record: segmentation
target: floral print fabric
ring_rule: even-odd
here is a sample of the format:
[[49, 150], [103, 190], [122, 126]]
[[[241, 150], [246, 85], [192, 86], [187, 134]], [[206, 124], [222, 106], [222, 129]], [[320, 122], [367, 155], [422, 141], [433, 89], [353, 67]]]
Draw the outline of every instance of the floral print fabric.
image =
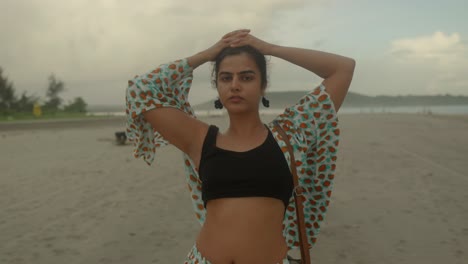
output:
[[[332, 101], [324, 86], [321, 85], [306, 94], [295, 104], [287, 108], [271, 122], [267, 124], [281, 149], [289, 166], [291, 166], [287, 146], [274, 126], [272, 122], [277, 121], [286, 133], [294, 150], [295, 161], [299, 179], [299, 187], [302, 191], [299, 200], [303, 203], [306, 229], [309, 247], [314, 246], [329, 204], [335, 173], [340, 131], [338, 127], [338, 118]], [[161, 107], [171, 107], [176, 108], [196, 118], [193, 110], [188, 101], [188, 97], [193, 77], [193, 70], [184, 59], [161, 65], [156, 69], [129, 81], [126, 96], [127, 136], [134, 144], [134, 156], [138, 158], [142, 157], [148, 164], [152, 163], [159, 147], [167, 145], [167, 141], [146, 122], [142, 114], [146, 111]], [[193, 161], [184, 152], [183, 157], [186, 174], [187, 186], [191, 194], [195, 215], [200, 224], [204, 224], [206, 211], [201, 198], [201, 181]], [[298, 229], [294, 194], [289, 201], [283, 221], [283, 235], [290, 250], [299, 247]]]

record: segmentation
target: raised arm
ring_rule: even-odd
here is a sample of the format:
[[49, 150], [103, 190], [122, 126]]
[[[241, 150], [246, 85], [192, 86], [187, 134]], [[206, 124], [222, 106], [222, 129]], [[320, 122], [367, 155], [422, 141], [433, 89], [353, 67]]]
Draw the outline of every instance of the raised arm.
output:
[[248, 30], [240, 30], [227, 34], [213, 46], [188, 58], [160, 65], [159, 67], [129, 81], [126, 99], [127, 111], [127, 137], [132, 140], [135, 146], [134, 153], [136, 157], [143, 157], [147, 163], [151, 164], [155, 156], [156, 148], [170, 143], [191, 157], [197, 163], [201, 150], [204, 137], [209, 126], [196, 118], [188, 101], [188, 95], [193, 77], [192, 73], [195, 68], [204, 63], [213, 60], [219, 52], [231, 43], [225, 37], [234, 36], [242, 36], [248, 34]]
[[324, 79], [322, 83], [330, 95], [335, 107], [337, 112], [344, 100], [352, 80], [355, 67], [355, 62], [353, 59], [338, 55], [314, 50], [305, 49], [272, 45], [269, 52], [273, 56], [281, 58], [306, 69], [316, 74]]
[[323, 84], [330, 95], [337, 112], [344, 100], [352, 80], [355, 67], [355, 61], [350, 58], [334, 54], [314, 50], [282, 46], [271, 44], [261, 40], [249, 34], [245, 36], [239, 37], [233, 41], [233, 46], [251, 45], [257, 48], [265, 55], [271, 55], [283, 59], [308, 70], [316, 74], [324, 79]]

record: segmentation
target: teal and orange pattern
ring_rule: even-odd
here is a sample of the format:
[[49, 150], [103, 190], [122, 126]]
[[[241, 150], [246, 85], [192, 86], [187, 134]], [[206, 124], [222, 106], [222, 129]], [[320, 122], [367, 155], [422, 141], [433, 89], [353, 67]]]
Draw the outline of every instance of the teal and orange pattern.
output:
[[[304, 96], [294, 105], [285, 109], [286, 110], [267, 125], [282, 149], [289, 166], [290, 159], [286, 144], [274, 127], [273, 122], [277, 120], [287, 135], [293, 147], [299, 180], [300, 198], [303, 204], [308, 242], [310, 247], [314, 246], [329, 205], [335, 174], [340, 131], [338, 127], [338, 118], [332, 101], [324, 86], [320, 85], [312, 91]], [[142, 113], [149, 110], [160, 107], [171, 107], [179, 109], [196, 118], [193, 110], [188, 101], [188, 97], [193, 77], [193, 70], [188, 64], [185, 59], [161, 65], [154, 70], [129, 81], [126, 97], [127, 107], [127, 137], [134, 142], [134, 154], [136, 158], [142, 157], [149, 165], [153, 162], [158, 148], [169, 143], [145, 121]], [[183, 154], [186, 173], [187, 186], [190, 192], [196, 217], [203, 226], [206, 212], [201, 197], [201, 181], [193, 161], [188, 155]], [[283, 221], [283, 235], [290, 250], [299, 247], [298, 230], [294, 196], [292, 194]]]

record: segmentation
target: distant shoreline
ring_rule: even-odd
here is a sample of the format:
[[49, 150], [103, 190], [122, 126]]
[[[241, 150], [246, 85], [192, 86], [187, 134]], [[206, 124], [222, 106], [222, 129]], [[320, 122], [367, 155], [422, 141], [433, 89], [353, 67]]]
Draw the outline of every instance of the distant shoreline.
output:
[[[444, 105], [440, 106], [368, 106], [356, 107], [344, 106], [339, 110], [339, 114], [368, 114], [391, 113], [425, 114], [448, 115], [468, 115], [468, 105]], [[196, 116], [224, 116], [227, 114], [226, 110], [208, 109], [194, 109]], [[277, 115], [283, 113], [285, 108], [268, 108], [270, 109], [260, 108], [260, 115]], [[109, 111], [107, 112], [93, 112], [89, 114], [97, 116], [125, 116], [125, 111], [117, 111], [113, 112]]]
[[123, 131], [125, 127], [125, 119], [121, 116], [108, 116], [104, 117], [73, 119], [61, 119], [39, 120], [20, 120], [16, 121], [0, 122], [0, 132], [10, 131], [15, 130], [22, 130], [45, 129], [49, 129], [78, 128], [76, 129], [93, 127], [110, 126], [122, 127]]
[[[416, 114], [439, 115], [453, 115], [455, 116], [464, 115], [468, 116], [468, 105], [449, 105], [445, 106], [433, 106], [429, 107], [425, 106], [399, 106], [389, 107], [385, 106], [373, 107], [369, 106], [365, 107], [351, 107], [343, 106], [339, 111], [339, 115], [358, 114]], [[39, 124], [47, 124], [69, 122], [81, 123], [92, 122], [99, 122], [103, 120], [106, 122], [109, 120], [125, 120], [126, 115], [124, 111], [119, 110], [117, 111], [95, 112], [89, 112], [86, 116], [74, 118], [69, 118], [37, 119], [0, 120], [0, 129], [8, 124], [15, 124], [19, 125], [24, 124], [31, 124], [35, 123]], [[227, 116], [226, 110], [209, 109], [211, 110], [195, 110], [196, 117], [223, 117]], [[283, 108], [270, 109], [260, 108], [260, 115], [278, 115], [284, 112]]]
[[[38, 120], [27, 120], [4, 122], [0, 122], [0, 132], [17, 131], [45, 129], [47, 130], [64, 129], [81, 129], [107, 127], [115, 127], [115, 131], [125, 131], [126, 123], [125, 116], [122, 115], [118, 116], [106, 116], [93, 118], [73, 119]], [[376, 113], [342, 113], [340, 111], [339, 115], [354, 116], [399, 116], [415, 116], [426, 117], [443, 118], [458, 119], [461, 121], [468, 121], [468, 113], [464, 114], [440, 114], [434, 113], [430, 114], [426, 113], [392, 113], [388, 112]], [[209, 115], [196, 115], [202, 120], [211, 118], [228, 119], [227, 115], [222, 113], [212, 113]], [[266, 113], [261, 114], [262, 119], [267, 120], [273, 118], [278, 114]]]

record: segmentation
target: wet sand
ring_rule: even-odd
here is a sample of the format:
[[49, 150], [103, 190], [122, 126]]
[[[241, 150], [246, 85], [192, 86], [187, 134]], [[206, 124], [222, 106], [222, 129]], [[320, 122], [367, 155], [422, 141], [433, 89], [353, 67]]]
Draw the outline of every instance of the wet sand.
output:
[[[194, 242], [199, 226], [192, 211], [180, 152], [172, 146], [166, 147], [151, 167], [133, 158], [131, 144], [121, 146], [114, 144], [114, 132], [125, 129], [123, 118], [109, 120], [27, 125], [12, 124], [0, 126], [0, 263], [10, 264], [29, 263], [43, 264], [74, 263], [182, 263]], [[335, 188], [327, 217], [316, 247], [312, 251], [313, 263], [413, 263], [468, 263], [468, 116], [444, 116], [389, 114], [350, 114], [340, 116], [342, 137]], [[227, 119], [222, 117], [203, 117], [203, 121], [227, 128]], [[263, 116], [265, 121], [271, 120], [272, 116]]]

